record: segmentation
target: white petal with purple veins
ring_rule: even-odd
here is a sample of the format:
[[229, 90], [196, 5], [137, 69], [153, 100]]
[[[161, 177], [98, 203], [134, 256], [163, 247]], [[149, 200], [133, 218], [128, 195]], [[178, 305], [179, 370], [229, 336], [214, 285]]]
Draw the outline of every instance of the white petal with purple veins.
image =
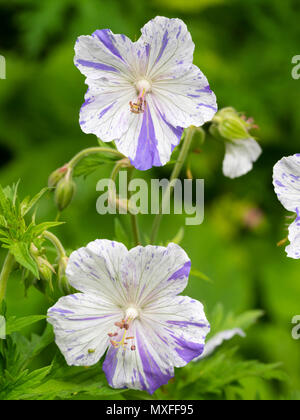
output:
[[136, 90], [133, 85], [125, 81], [117, 82], [103, 78], [96, 81], [91, 81], [91, 79], [87, 79], [87, 82], [90, 86], [85, 96], [85, 101], [81, 108], [80, 115], [80, 126], [85, 133], [91, 133], [95, 134], [103, 141], [107, 142], [121, 137], [128, 129], [135, 116], [130, 111], [129, 102], [134, 100], [136, 95]]
[[289, 233], [288, 238], [291, 244], [287, 246], [285, 250], [289, 258], [298, 259], [300, 258], [300, 217], [298, 216], [296, 220], [289, 226]]
[[125, 302], [125, 297], [120, 280], [119, 272], [122, 261], [127, 256], [128, 252], [127, 248], [122, 244], [117, 242], [106, 240], [97, 240], [88, 244], [86, 248], [81, 248], [71, 254], [66, 272], [70, 284], [76, 289], [85, 293], [94, 293], [100, 295], [109, 302], [113, 302], [117, 304], [121, 304]]
[[300, 154], [295, 154], [295, 155], [287, 157], [282, 158], [274, 167], [273, 172], [273, 182], [274, 188], [279, 200], [282, 204], [287, 210], [299, 213], [300, 211]]
[[170, 243], [167, 248], [163, 247], [149, 245], [145, 247], [140, 246], [130, 250], [126, 261], [123, 265], [121, 271], [122, 284], [127, 293], [128, 299], [133, 302], [143, 306], [152, 302], [164, 296], [175, 296], [186, 288], [191, 265], [190, 259], [180, 246]]
[[56, 343], [65, 357], [68, 365], [87, 366], [97, 363], [104, 353], [109, 343], [109, 339], [107, 333], [112, 330], [114, 323], [118, 321], [123, 314], [119, 307], [96, 295], [79, 293], [63, 297], [48, 311], [48, 322], [53, 325], [56, 339]]
[[172, 79], [164, 78], [157, 79], [153, 84], [153, 100], [161, 111], [166, 117], [170, 124], [188, 128], [190, 125], [201, 126], [206, 122], [211, 120], [218, 109], [215, 95], [210, 88], [207, 79], [196, 65], [191, 65], [189, 71], [182, 75], [178, 75]]
[[224, 175], [230, 178], [235, 178], [243, 175], [249, 172], [253, 168], [253, 163], [258, 159], [262, 152], [260, 145], [252, 138], [247, 139], [235, 140], [225, 142], [225, 157], [223, 163], [223, 171]]
[[147, 70], [145, 76], [154, 80], [163, 74], [171, 78], [175, 75], [182, 74], [188, 71], [193, 61], [193, 55], [195, 47], [190, 34], [186, 26], [182, 20], [178, 19], [170, 19], [159, 16], [149, 21], [141, 30], [142, 35], [137, 43], [143, 45], [148, 46], [148, 57]]
[[104, 29], [95, 31], [92, 36], [80, 36], [75, 45], [75, 54], [74, 63], [84, 75], [91, 79], [97, 79], [110, 76], [114, 77], [127, 78], [127, 80], [132, 80], [132, 74], [133, 74], [136, 62], [136, 49], [132, 41], [125, 36], [124, 35], [114, 34], [108, 29]]

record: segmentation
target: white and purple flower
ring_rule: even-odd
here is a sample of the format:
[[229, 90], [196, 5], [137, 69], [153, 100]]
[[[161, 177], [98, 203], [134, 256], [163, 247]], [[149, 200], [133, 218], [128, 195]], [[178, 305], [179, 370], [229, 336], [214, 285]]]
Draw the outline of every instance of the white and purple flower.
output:
[[124, 35], [114, 34], [109, 29], [97, 30], [90, 36], [80, 36], [75, 46], [75, 64], [86, 77], [86, 83], [89, 87], [80, 114], [80, 124], [83, 132], [96, 134], [104, 142], [115, 141], [118, 150], [130, 159], [132, 163], [137, 169], [146, 170], [154, 166], [161, 166], [167, 163], [175, 146], [179, 144], [184, 129], [190, 125], [199, 126], [212, 119], [217, 110], [216, 98], [202, 72], [193, 63], [194, 44], [185, 24], [179, 19], [170, 19], [163, 17], [156, 17], [141, 29], [142, 35], [135, 43]]
[[201, 303], [186, 296], [177, 296], [187, 285], [191, 262], [181, 247], [172, 243], [167, 248], [157, 246], [137, 247], [128, 251], [123, 244], [106, 240], [97, 240], [76, 251], [70, 257], [67, 269], [67, 276], [71, 285], [81, 292], [61, 298], [48, 312], [48, 320], [54, 327], [56, 342], [69, 365], [86, 366], [96, 364], [108, 349], [103, 366], [109, 384], [115, 388], [129, 388], [147, 391], [151, 393], [174, 377], [174, 367], [182, 367], [203, 353], [205, 340], [210, 328]]
[[288, 157], [284, 157], [274, 166], [273, 173], [273, 183], [275, 191], [279, 200], [287, 210], [295, 213], [295, 219], [289, 227], [289, 233], [288, 238], [291, 244], [286, 247], [287, 256], [291, 258], [298, 259], [300, 258], [300, 154], [296, 154]]

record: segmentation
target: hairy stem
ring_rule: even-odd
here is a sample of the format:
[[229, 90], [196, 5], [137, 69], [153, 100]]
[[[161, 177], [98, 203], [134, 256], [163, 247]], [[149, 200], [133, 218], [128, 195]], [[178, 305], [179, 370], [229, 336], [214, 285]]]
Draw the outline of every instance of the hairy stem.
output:
[[172, 182], [173, 181], [178, 178], [179, 175], [186, 160], [191, 144], [193, 136], [196, 130], [197, 129], [191, 125], [187, 130], [180, 152], [178, 159], [174, 167], [171, 175], [170, 180], [169, 188], [166, 189], [163, 195], [162, 200], [160, 207], [159, 214], [157, 214], [153, 222], [152, 231], [150, 239], [150, 243], [153, 244], [156, 240], [163, 215], [162, 214], [163, 205], [166, 199], [170, 197], [173, 189]]
[[83, 150], [76, 155], [71, 159], [69, 163], [69, 167], [72, 169], [84, 158], [90, 155], [90, 154], [103, 153], [109, 153], [116, 156], [121, 159], [123, 159], [124, 157], [125, 156], [115, 149], [102, 147], [91, 147], [93, 148], [88, 148]]
[[13, 255], [9, 252], [7, 255], [3, 265], [2, 270], [0, 276], [0, 305], [4, 299], [6, 294], [7, 284], [10, 275], [15, 263], [15, 259]]
[[43, 232], [43, 236], [51, 242], [55, 247], [60, 257], [62, 257], [66, 256], [66, 253], [64, 248], [62, 244], [58, 238], [52, 233], [48, 231]]

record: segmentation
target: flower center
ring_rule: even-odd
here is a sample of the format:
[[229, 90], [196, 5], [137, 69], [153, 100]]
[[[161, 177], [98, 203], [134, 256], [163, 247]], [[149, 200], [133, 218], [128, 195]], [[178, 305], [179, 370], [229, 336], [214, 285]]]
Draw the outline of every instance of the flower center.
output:
[[[130, 336], [129, 330], [133, 320], [138, 317], [139, 313], [136, 307], [128, 307], [125, 312], [125, 317], [121, 321], [114, 324], [117, 329], [116, 331], [108, 333], [109, 338], [110, 336], [110, 341], [113, 347], [118, 348], [129, 349], [128, 344], [131, 344], [130, 348], [133, 352], [136, 348], [134, 344], [133, 345], [134, 336]], [[113, 339], [113, 337], [117, 337], [121, 339], [119, 340]], [[122, 335], [121, 330], [125, 329]]]
[[130, 111], [136, 114], [139, 114], [144, 112], [147, 104], [146, 103], [145, 97], [147, 93], [151, 90], [151, 85], [149, 81], [145, 79], [142, 79], [137, 82], [135, 86], [139, 94], [137, 100], [138, 101], [134, 103], [130, 102]]

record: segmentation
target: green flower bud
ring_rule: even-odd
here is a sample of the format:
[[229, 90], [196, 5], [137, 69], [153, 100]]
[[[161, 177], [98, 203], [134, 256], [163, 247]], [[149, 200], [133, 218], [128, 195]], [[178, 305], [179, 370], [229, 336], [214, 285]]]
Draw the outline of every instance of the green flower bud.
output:
[[221, 140], [230, 141], [241, 140], [246, 139], [252, 137], [248, 131], [252, 128], [257, 128], [254, 124], [252, 119], [245, 120], [247, 119], [243, 116], [241, 116], [234, 108], [228, 107], [222, 109], [216, 113], [212, 121], [213, 123], [210, 128], [211, 135]]
[[68, 172], [64, 178], [60, 180], [56, 188], [55, 193], [55, 201], [59, 211], [62, 211], [68, 207], [74, 197], [75, 191], [76, 186], [72, 178], [71, 173], [72, 172]]
[[48, 180], [48, 184], [49, 188], [51, 188], [56, 187], [60, 180], [64, 177], [68, 170], [68, 165], [64, 165], [63, 167], [59, 168], [52, 173], [49, 177]]
[[66, 270], [69, 258], [66, 256], [64, 256], [60, 258], [58, 265], [58, 286], [60, 290], [63, 294], [67, 295], [73, 292], [73, 289], [71, 285], [70, 285], [66, 275]]

